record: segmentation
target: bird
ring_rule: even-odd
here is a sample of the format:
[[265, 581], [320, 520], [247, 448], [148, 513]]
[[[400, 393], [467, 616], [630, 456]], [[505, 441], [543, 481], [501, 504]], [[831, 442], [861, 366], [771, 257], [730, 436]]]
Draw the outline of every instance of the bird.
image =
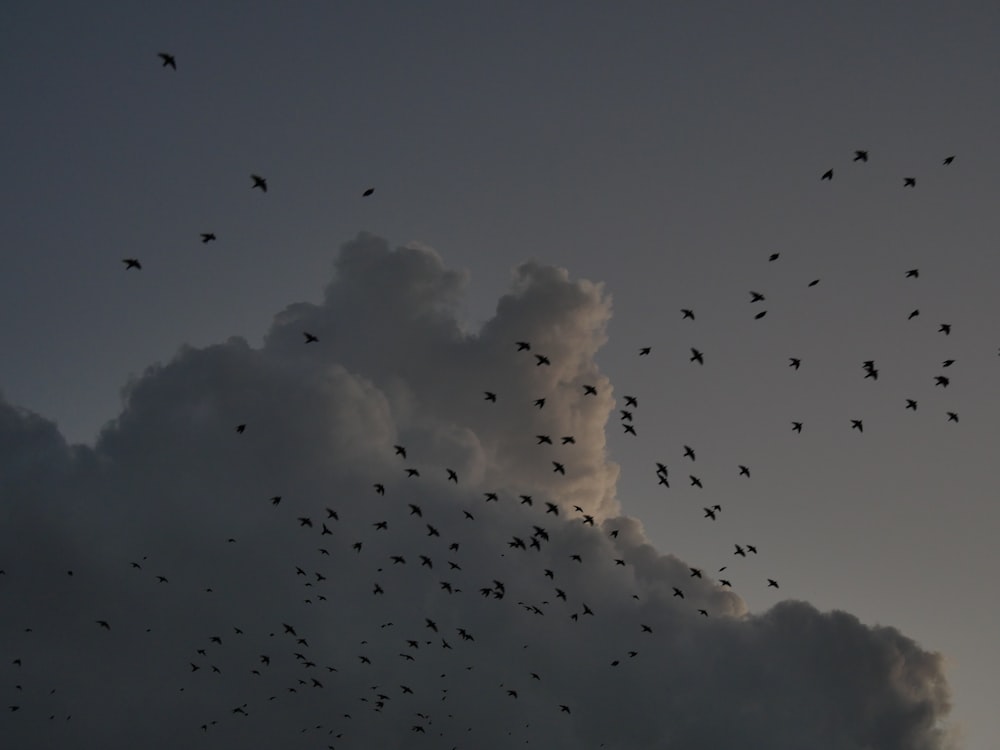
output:
[[624, 433], [630, 434], [634, 436], [637, 434], [633, 425], [629, 424], [624, 424]]
[[779, 588], [779, 587], [778, 583], [773, 579], [769, 578], [767, 579], [768, 583], [768, 587], [770, 587]]
[[830, 169], [823, 173], [821, 177], [821, 181], [826, 180], [832, 180], [833, 176], [833, 169]]
[[803, 425], [803, 423], [793, 421], [792, 423], [792, 427], [793, 431], [795, 431], [799, 433], [801, 433]]
[[955, 359], [947, 359], [942, 362], [942, 367], [949, 367], [955, 363]]
[[362, 194], [363, 197], [367, 197], [372, 195], [374, 192], [374, 188], [369, 188], [365, 189]]
[[176, 70], [176, 64], [175, 57], [169, 53], [161, 52], [157, 55], [162, 61], [162, 67], [169, 67]]
[[695, 486], [702, 489], [702, 484], [700, 479], [693, 475], [689, 475], [690, 483], [691, 486]]
[[951, 331], [951, 324], [945, 323], [941, 323], [939, 326], [938, 332], [942, 332], [946, 335], [949, 335]]
[[562, 445], [575, 444], [575, 437], [571, 435], [567, 436], [562, 436], [560, 439]]
[[750, 471], [748, 467], [744, 465], [739, 465], [739, 475], [742, 476], [750, 477]]
[[264, 192], [267, 192], [267, 183], [266, 179], [260, 176], [255, 174], [251, 174], [251, 178], [253, 182], [252, 189], [260, 189]]
[[948, 421], [952, 421], [957, 423], [959, 420], [957, 413], [949, 411], [945, 413], [947, 413]]
[[691, 309], [681, 309], [682, 315], [682, 319], [688, 319], [695, 320], [695, 315]]
[[97, 620], [96, 623], [97, 624], [101, 627], [109, 631], [111, 630], [110, 624], [107, 621], [103, 620]]
[[394, 450], [396, 455], [400, 455], [401, 457], [405, 459], [407, 454], [404, 446], [400, 445], [394, 445]]
[[954, 161], [955, 157], [956, 156], [952, 155], [945, 158], [942, 163], [944, 165], [950, 165]]
[[533, 405], [540, 409], [544, 407], [546, 400], [543, 396], [542, 398], [536, 399], [533, 403]]
[[863, 432], [863, 425], [862, 420], [858, 419], [851, 419], [851, 428], [856, 429], [860, 432]]
[[626, 406], [637, 407], [637, 398], [633, 396], [625, 395]]
[[651, 347], [642, 347], [639, 351], [639, 356], [644, 356], [649, 355], [651, 351]]
[[552, 445], [553, 444], [550, 436], [546, 435], [536, 435], [537, 445], [546, 444]]
[[734, 544], [735, 548], [734, 555], [738, 555], [741, 556], [746, 557], [745, 549], [738, 544]]
[[909, 320], [913, 319], [915, 317], [919, 316], [920, 312], [919, 308], [914, 310], [910, 312], [907, 318]]
[[789, 366], [796, 370], [800, 369], [801, 364], [801, 360], [797, 358], [789, 358]]
[[311, 333], [302, 331], [306, 344], [311, 343], [317, 342], [319, 341], [318, 337]]
[[906, 409], [910, 409], [916, 411], [917, 409], [917, 401], [912, 399], [906, 399]]
[[904, 187], [915, 187], [916, 182], [914, 177], [904, 177]]
[[453, 481], [451, 482], [457, 483], [458, 481], [457, 477], [457, 473], [453, 470], [449, 468], [450, 469], [446, 469], [448, 481]]
[[559, 473], [565, 475], [565, 469], [563, 464], [558, 462], [553, 461], [554, 471], [555, 473]]
[[[770, 262], [772, 262], [776, 260], [780, 257], [780, 253], [775, 252], [770, 254], [768, 260]], [[832, 169], [831, 172], [832, 174]]]
[[762, 310], [755, 315], [754, 318], [756, 320], [762, 319], [767, 314], [767, 310]]
[[209, 232], [200, 234], [201, 240], [203, 244], [213, 241], [216, 241], [216, 236], [214, 233]]
[[760, 301], [765, 301], [765, 296], [758, 292], [751, 290], [750, 292], [751, 298], [750, 302], [753, 303]]
[[695, 459], [695, 453], [693, 449], [688, 445], [684, 445], [684, 457], [689, 457], [693, 462]]
[[485, 400], [493, 402], [497, 402], [497, 397], [495, 393], [487, 391], [484, 391]]
[[717, 520], [715, 511], [713, 509], [705, 507], [707, 508], [703, 508], [704, 513], [705, 513], [704, 517], [710, 519], [714, 521]]
[[950, 382], [949, 378], [945, 376], [940, 375], [935, 377], [935, 386], [939, 385], [943, 387], [947, 387]]
[[245, 424], [240, 424], [235, 427], [235, 431], [240, 434], [244, 433], [247, 425], [244, 423]]
[[696, 362], [701, 365], [705, 364], [704, 363], [703, 356], [702, 352], [695, 348], [690, 348], [691, 356], [689, 361]]
[[139, 260], [134, 258], [125, 258], [121, 260], [125, 265], [127, 270], [134, 268], [140, 271], [142, 267]]
[[592, 395], [596, 396], [597, 392], [596, 387], [592, 385], [583, 384], [584, 395]]
[[516, 341], [517, 351], [521, 351], [530, 350], [531, 346], [529, 342], [523, 341]]
[[277, 495], [279, 496], [274, 496], [270, 498], [272, 505], [276, 505], [280, 504], [282, 497], [283, 496]]
[[540, 366], [544, 365], [548, 366], [552, 364], [546, 355], [535, 354], [536, 362], [536, 366]]
[[905, 274], [905, 278], [919, 278], [919, 269], [914, 268], [909, 270]]
[[855, 150], [855, 155], [852, 161], [857, 161], [868, 162], [868, 150]]
[[683, 593], [680, 589], [676, 587], [672, 587], [673, 589], [673, 596], [675, 597], [684, 598], [684, 594]]
[[809, 282], [807, 286], [809, 287], [813, 287], [817, 285], [820, 281], [820, 279], [815, 279], [810, 282]]

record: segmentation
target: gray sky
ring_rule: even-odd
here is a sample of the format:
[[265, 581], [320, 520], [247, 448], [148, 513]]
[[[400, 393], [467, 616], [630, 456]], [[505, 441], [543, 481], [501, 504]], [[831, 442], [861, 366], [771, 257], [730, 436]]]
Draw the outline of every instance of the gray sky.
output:
[[[237, 743], [266, 731], [313, 748], [335, 724], [346, 746], [410, 741], [415, 711], [431, 717], [426, 742], [469, 734], [560, 745], [588, 736], [621, 748], [725, 746], [727, 728], [785, 748], [819, 741], [828, 703], [853, 721], [828, 747], [941, 747], [927, 727], [943, 716], [942, 669], [950, 690], [949, 728], [969, 750], [995, 745], [996, 577], [997, 322], [998, 20], [995, 3], [771, 4], [665, 9], [659, 4], [422, 4], [163, 6], [40, 4], [7, 10], [0, 35], [5, 190], [0, 342], [3, 642], [0, 686], [3, 732], [41, 744], [86, 730], [108, 748], [167, 730], [163, 742]], [[280, 626], [295, 619], [308, 634], [324, 687], [287, 692], [305, 674]], [[410, 665], [402, 652], [437, 613], [452, 645]], [[296, 565], [329, 591], [330, 607], [305, 605]], [[462, 539], [454, 596], [439, 588], [451, 538]], [[540, 552], [506, 547], [538, 523], [553, 536]], [[308, 515], [317, 524], [335, 506], [345, 528], [327, 537], [294, 521]], [[384, 712], [358, 700], [375, 683], [393, 689]], [[625, 393], [639, 398], [632, 437], [619, 426]], [[501, 601], [477, 595], [499, 572], [512, 590]], [[419, 503], [444, 539], [428, 538], [407, 503]], [[535, 446], [536, 433], [576, 436], [575, 446]], [[252, 661], [271, 650], [275, 665], [257, 680]], [[328, 715], [341, 700], [359, 705], [350, 721]], [[794, 697], [799, 714], [763, 722]], [[655, 461], [669, 465], [669, 489], [656, 483]], [[559, 601], [543, 567], [567, 583]], [[580, 523], [575, 503], [597, 518], [594, 530]], [[563, 507], [559, 519], [544, 513], [543, 496]], [[267, 177], [268, 191], [251, 190], [251, 172]], [[734, 708], [716, 730], [721, 695]], [[732, 549], [750, 542], [761, 552], [742, 559]], [[175, 54], [177, 70], [161, 67], [157, 52]], [[397, 441], [412, 451], [410, 464], [392, 454]], [[875, 360], [879, 379], [864, 378], [863, 360]], [[534, 367], [532, 352], [549, 354], [552, 366]], [[628, 630], [655, 619], [653, 635]], [[585, 601], [596, 613], [570, 621]], [[844, 666], [881, 665], [857, 676]], [[715, 523], [701, 509], [722, 505]]]

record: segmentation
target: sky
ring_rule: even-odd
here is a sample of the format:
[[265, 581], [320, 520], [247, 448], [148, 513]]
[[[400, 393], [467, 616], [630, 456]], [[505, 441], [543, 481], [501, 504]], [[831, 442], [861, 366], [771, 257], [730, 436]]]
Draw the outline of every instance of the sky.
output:
[[150, 5], [28, 3], [7, 9], [0, 33], [0, 160], [5, 174], [0, 317], [0, 733], [24, 748], [82, 740], [96, 747], [242, 747], [252, 740], [294, 747], [669, 747], [990, 748], [1000, 740], [995, 694], [1000, 603], [994, 595], [1000, 355], [996, 196], [1000, 9], [989, 3], [588, 3], [238, 3]]

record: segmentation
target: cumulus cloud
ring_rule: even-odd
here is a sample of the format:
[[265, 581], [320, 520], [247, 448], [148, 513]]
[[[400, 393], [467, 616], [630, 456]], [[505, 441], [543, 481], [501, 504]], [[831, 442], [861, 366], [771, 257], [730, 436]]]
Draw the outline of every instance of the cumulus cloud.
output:
[[866, 626], [847, 613], [821, 613], [805, 602], [787, 601], [762, 614], [750, 614], [740, 596], [649, 543], [638, 520], [625, 515], [614, 492], [619, 468], [606, 456], [605, 425], [615, 406], [614, 387], [594, 364], [612, 309], [605, 289], [538, 262], [521, 265], [493, 317], [477, 333], [465, 333], [458, 315], [467, 279], [425, 246], [391, 249], [384, 240], [364, 233], [342, 247], [321, 304], [295, 303], [280, 312], [260, 349], [237, 337], [203, 349], [187, 347], [126, 385], [122, 413], [105, 427], [94, 446], [68, 445], [53, 423], [0, 400], [0, 640], [3, 737], [18, 749], [79, 744], [101, 748], [203, 746], [505, 748], [510, 746], [716, 749], [722, 747], [936, 750], [945, 747], [948, 692], [941, 659], [891, 628]]

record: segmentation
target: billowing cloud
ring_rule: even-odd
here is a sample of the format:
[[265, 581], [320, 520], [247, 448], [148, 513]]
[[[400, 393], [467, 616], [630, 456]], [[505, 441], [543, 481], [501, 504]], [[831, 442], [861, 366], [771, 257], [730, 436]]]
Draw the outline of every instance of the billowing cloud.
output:
[[186, 348], [127, 384], [122, 412], [91, 446], [70, 446], [47, 420], [0, 401], [0, 688], [4, 702], [2, 733], [12, 747], [245, 747], [545, 747], [937, 750], [946, 746], [947, 689], [941, 659], [891, 628], [866, 626], [845, 612], [821, 613], [805, 602], [787, 601], [762, 614], [750, 614], [739, 595], [649, 544], [638, 520], [624, 515], [614, 491], [619, 468], [605, 454], [605, 424], [615, 405], [613, 386], [594, 364], [612, 309], [601, 285], [571, 279], [566, 271], [534, 263], [522, 264], [491, 321], [470, 335], [458, 320], [466, 280], [426, 247], [390, 248], [382, 239], [362, 234], [342, 249], [321, 304], [297, 303], [280, 312], [260, 349], [239, 338], [202, 349]]

